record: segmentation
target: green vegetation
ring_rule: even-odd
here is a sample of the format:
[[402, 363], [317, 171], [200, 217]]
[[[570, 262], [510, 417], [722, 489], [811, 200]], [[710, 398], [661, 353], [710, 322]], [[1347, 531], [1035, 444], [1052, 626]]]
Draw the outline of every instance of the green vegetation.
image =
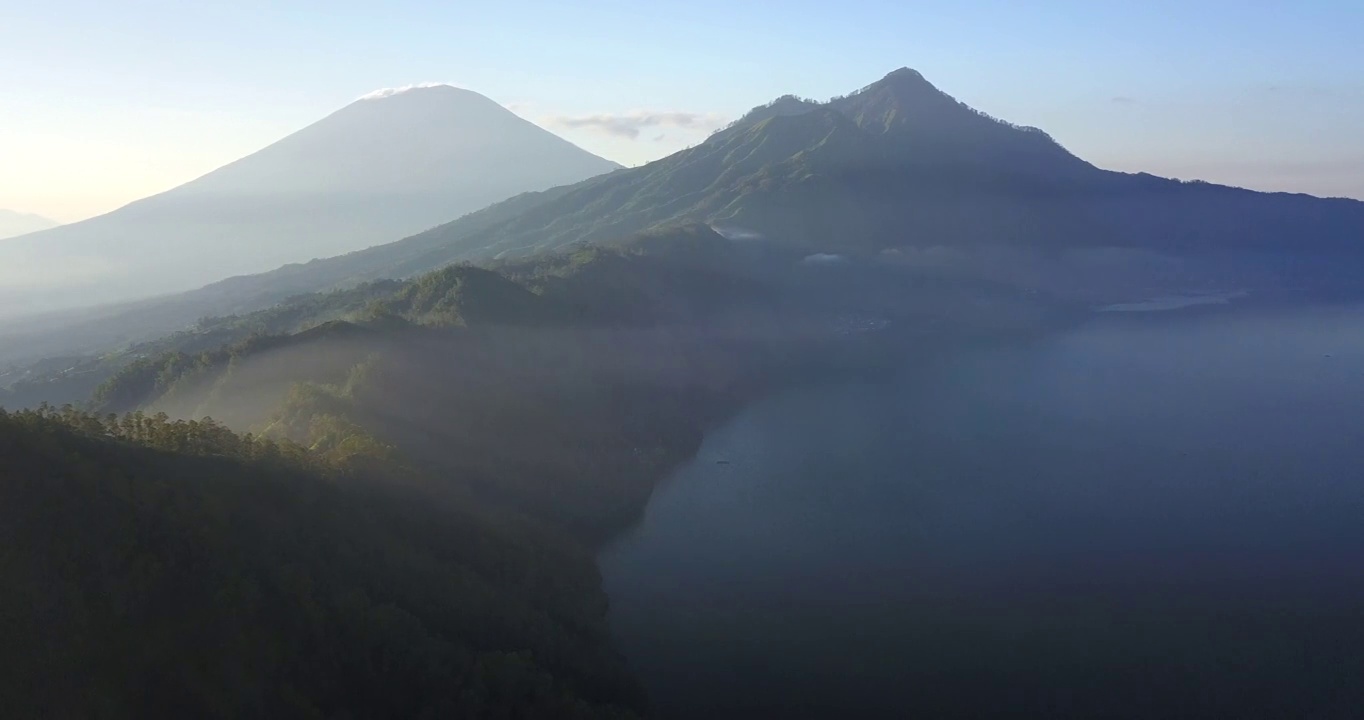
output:
[[[1036, 303], [986, 287], [933, 283], [900, 268], [867, 261], [846, 268], [805, 266], [797, 253], [760, 243], [738, 245], [699, 225], [645, 234], [615, 247], [585, 246], [487, 269], [456, 265], [410, 281], [370, 304], [361, 320], [328, 323], [293, 335], [260, 336], [197, 357], [176, 351], [132, 364], [106, 383], [95, 396], [98, 412], [163, 411], [178, 417], [212, 416], [236, 427], [322, 449], [378, 438], [434, 478], [457, 477], [480, 501], [533, 518], [592, 544], [635, 519], [659, 474], [691, 453], [705, 426], [747, 399], [803, 375], [897, 364], [907, 351], [929, 350], [949, 333], [1032, 329], [1045, 320]], [[856, 333], [857, 322], [896, 326], [891, 333]]]
[[[693, 452], [706, 426], [748, 399], [803, 376], [897, 364], [907, 350], [931, 348], [944, 334], [925, 318], [957, 315], [958, 325], [995, 333], [1004, 308], [1032, 308], [1018, 298], [960, 284], [941, 286], [868, 259], [850, 267], [808, 267], [797, 253], [763, 243], [736, 245], [701, 225], [649, 233], [611, 248], [587, 246], [487, 269], [456, 265], [408, 282], [309, 299], [270, 313], [290, 324], [344, 315], [298, 332], [267, 333], [251, 314], [229, 322], [248, 334], [216, 349], [199, 349], [194, 333], [164, 341], [169, 351], [130, 362], [98, 389], [91, 411], [44, 408], [0, 416], [0, 499], [3, 504], [5, 606], [6, 698], [20, 716], [158, 715], [574, 717], [621, 716], [645, 710], [640, 692], [609, 646], [593, 550], [637, 518], [661, 474]], [[849, 331], [848, 314], [903, 324], [890, 333]], [[1004, 326], [1033, 327], [1040, 315], [1029, 309]], [[971, 315], [989, 297], [997, 301], [988, 313]]]
[[[335, 320], [360, 317], [374, 301], [391, 296], [403, 283], [391, 280], [381, 280], [346, 289], [280, 298], [280, 303], [252, 312], [200, 318], [191, 328], [95, 355], [48, 359], [25, 368], [7, 387], [0, 387], [0, 407], [35, 407], [42, 402], [54, 404], [80, 404], [90, 399], [111, 377], [122, 372], [139, 373], [150, 371], [153, 363], [160, 365], [169, 353], [188, 356], [176, 363], [199, 362], [202, 356], [234, 352], [229, 348], [247, 346], [265, 336], [293, 334]], [[115, 405], [128, 405], [124, 401], [115, 400]], [[152, 375], [161, 374], [159, 366]], [[6, 381], [0, 374], [0, 384]]]
[[603, 600], [589, 555], [525, 520], [481, 510], [447, 481], [435, 493], [419, 476], [386, 458], [345, 444], [309, 451], [295, 444], [234, 434], [213, 421], [173, 421], [162, 415], [97, 416], [68, 409], [0, 413], [0, 573], [6, 588], [0, 612], [6, 712], [15, 717], [626, 717], [641, 708], [640, 694], [606, 641]]

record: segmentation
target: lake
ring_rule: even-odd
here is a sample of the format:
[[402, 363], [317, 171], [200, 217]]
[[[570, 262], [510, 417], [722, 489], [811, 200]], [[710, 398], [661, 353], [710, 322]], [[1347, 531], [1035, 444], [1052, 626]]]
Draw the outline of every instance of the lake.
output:
[[614, 635], [664, 717], [1358, 717], [1364, 702], [1364, 309], [1333, 308], [1268, 312], [1106, 313], [1073, 330], [1023, 345], [961, 351], [889, 378], [803, 387], [756, 403], [707, 435], [697, 457], [659, 486], [640, 525], [601, 555]]

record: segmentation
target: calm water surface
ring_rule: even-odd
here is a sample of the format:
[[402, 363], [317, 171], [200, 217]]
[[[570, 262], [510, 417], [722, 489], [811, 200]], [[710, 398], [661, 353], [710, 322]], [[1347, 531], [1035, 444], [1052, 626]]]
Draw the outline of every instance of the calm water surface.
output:
[[1025, 346], [964, 352], [890, 379], [809, 387], [760, 401], [708, 435], [698, 457], [660, 486], [640, 527], [601, 556], [617, 642], [646, 683], [663, 717], [1364, 717], [1364, 310], [1323, 309], [1277, 313], [1107, 314], [1076, 330]]

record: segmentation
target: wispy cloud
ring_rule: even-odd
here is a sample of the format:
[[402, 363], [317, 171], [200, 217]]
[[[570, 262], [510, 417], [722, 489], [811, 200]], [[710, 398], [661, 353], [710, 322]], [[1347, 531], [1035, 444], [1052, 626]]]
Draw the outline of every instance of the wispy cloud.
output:
[[371, 100], [380, 99], [403, 93], [412, 90], [417, 89], [439, 87], [454, 87], [448, 83], [430, 82], [426, 82], [397, 87], [379, 89], [366, 94], [357, 99], [362, 100]]
[[1269, 84], [1263, 88], [1265, 92], [1276, 94], [1286, 94], [1310, 96], [1330, 96], [1336, 94], [1336, 90], [1325, 86], [1305, 84]]
[[1115, 96], [1111, 98], [1111, 102], [1115, 104], [1128, 105], [1136, 104], [1138, 101], [1137, 99], [1129, 96]]
[[717, 114], [676, 111], [638, 110], [619, 114], [607, 113], [584, 116], [553, 116], [542, 119], [545, 125], [562, 128], [595, 130], [610, 135], [634, 140], [639, 138], [643, 130], [650, 128], [667, 127], [701, 131], [714, 130], [726, 125], [727, 119]]

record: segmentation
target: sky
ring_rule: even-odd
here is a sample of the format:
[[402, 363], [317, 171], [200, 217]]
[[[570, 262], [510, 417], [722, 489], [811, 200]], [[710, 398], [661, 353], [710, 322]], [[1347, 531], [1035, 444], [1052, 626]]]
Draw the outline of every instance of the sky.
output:
[[304, 1], [274, 0], [0, 0], [0, 207], [74, 222], [178, 185], [269, 144], [376, 89], [442, 81], [479, 92], [591, 151], [631, 166], [703, 141], [711, 129], [787, 92], [820, 100], [854, 91], [900, 66], [916, 68], [941, 89], [978, 109], [1016, 123], [1041, 127], [1073, 152], [1103, 167], [1245, 186], [1364, 199], [1364, 8], [1359, 0], [1148, 0], [1141, 2], [966, 0], [952, 4], [906, 0], [723, 0], [610, 0]]

